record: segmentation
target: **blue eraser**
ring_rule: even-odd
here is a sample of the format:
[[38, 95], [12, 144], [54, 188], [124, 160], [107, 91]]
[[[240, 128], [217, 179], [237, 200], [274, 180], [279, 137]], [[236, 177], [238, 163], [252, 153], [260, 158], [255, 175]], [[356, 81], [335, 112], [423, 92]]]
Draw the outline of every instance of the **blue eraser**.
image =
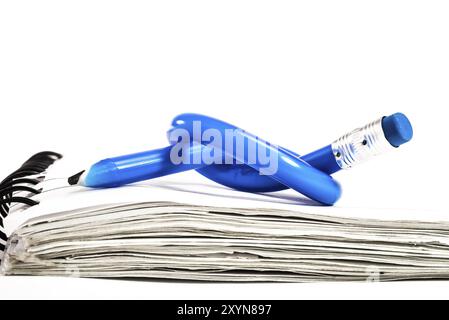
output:
[[411, 123], [405, 115], [401, 113], [396, 113], [392, 115], [387, 116], [382, 119], [382, 127], [384, 134], [386, 138], [392, 146], [397, 147], [411, 140], [413, 136], [413, 131]]

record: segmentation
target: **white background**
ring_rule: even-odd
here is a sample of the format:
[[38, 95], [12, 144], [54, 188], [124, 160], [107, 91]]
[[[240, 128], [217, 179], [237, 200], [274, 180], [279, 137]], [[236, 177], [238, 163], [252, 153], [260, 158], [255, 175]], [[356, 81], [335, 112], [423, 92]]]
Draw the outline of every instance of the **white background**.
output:
[[[238, 1], [0, 1], [0, 97], [2, 149], [0, 175], [4, 176], [16, 168], [33, 153], [43, 150], [57, 151], [80, 164], [76, 171], [101, 158], [165, 146], [165, 133], [175, 115], [185, 112], [203, 113], [235, 124], [272, 142], [302, 153], [324, 146], [343, 133], [382, 116], [401, 111], [409, 117], [414, 127], [415, 135], [411, 143], [357, 168], [334, 175], [342, 183], [344, 194], [337, 206], [407, 208], [422, 211], [422, 220], [430, 210], [448, 211], [447, 194], [448, 171], [447, 130], [449, 96], [449, 3], [445, 1]], [[46, 278], [2, 278], [0, 284], [13, 297], [36, 297], [251, 298], [442, 297], [448, 292], [449, 283], [431, 282], [392, 284], [279, 284], [209, 285]]]

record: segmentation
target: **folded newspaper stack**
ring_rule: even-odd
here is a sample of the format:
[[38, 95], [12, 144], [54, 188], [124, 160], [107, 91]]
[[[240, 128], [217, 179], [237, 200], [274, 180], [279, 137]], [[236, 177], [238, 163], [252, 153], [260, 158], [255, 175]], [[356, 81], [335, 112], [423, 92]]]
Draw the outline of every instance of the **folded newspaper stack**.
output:
[[396, 221], [344, 218], [276, 209], [232, 208], [192, 205], [169, 202], [141, 202], [134, 203], [99, 206], [51, 214], [31, 219], [15, 231], [9, 238], [2, 264], [2, 273], [6, 275], [64, 275], [84, 277], [110, 277], [155, 278], [212, 281], [269, 281], [304, 282], [334, 280], [379, 281], [449, 277], [449, 223], [409, 221]]

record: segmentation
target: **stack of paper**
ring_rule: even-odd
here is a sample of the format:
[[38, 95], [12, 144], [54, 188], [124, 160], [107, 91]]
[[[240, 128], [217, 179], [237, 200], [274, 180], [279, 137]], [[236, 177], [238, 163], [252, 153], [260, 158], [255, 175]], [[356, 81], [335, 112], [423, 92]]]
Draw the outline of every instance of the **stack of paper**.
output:
[[112, 277], [157, 278], [214, 281], [303, 281], [344, 280], [377, 281], [449, 277], [449, 223], [409, 221], [395, 221], [336, 217], [277, 209], [230, 208], [163, 202], [141, 202], [124, 204], [113, 204], [51, 214], [33, 218], [19, 228], [10, 236], [1, 271], [7, 275], [62, 275], [86, 277]]

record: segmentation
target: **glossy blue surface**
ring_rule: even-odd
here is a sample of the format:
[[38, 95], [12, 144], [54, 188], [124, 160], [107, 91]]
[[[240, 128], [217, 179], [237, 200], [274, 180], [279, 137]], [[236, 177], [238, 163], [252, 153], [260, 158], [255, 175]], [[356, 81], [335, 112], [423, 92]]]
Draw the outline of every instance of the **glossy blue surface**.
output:
[[[263, 147], [273, 154], [277, 161], [278, 167], [276, 173], [267, 177], [258, 173], [264, 166], [257, 161], [250, 164], [247, 153], [239, 154], [236, 150], [230, 155], [223, 147], [226, 142], [213, 140], [207, 145], [216, 148], [221, 148], [224, 155], [228, 155], [240, 162], [246, 164], [222, 165], [212, 165], [198, 169], [199, 172], [210, 179], [222, 184], [242, 191], [259, 192], [277, 191], [287, 188], [291, 188], [323, 204], [334, 204], [340, 196], [341, 190], [337, 182], [325, 173], [332, 173], [340, 169], [334, 159], [330, 146], [318, 150], [306, 156], [310, 163], [306, 162], [296, 154], [284, 148], [273, 146], [265, 141], [230, 124], [210, 117], [196, 114], [183, 114], [176, 117], [172, 123], [172, 129], [183, 129], [189, 132], [191, 137], [195, 137], [193, 123], [200, 120], [202, 132], [212, 129], [218, 130], [223, 138], [225, 130], [234, 130], [233, 144], [237, 145], [237, 141], [244, 141], [245, 145], [253, 143]], [[312, 166], [316, 166], [325, 172], [321, 171]]]
[[411, 123], [405, 115], [401, 113], [395, 113], [395, 114], [382, 118], [382, 127], [384, 134], [386, 138], [392, 146], [398, 147], [403, 144], [411, 140], [413, 136], [413, 131]]
[[[91, 187], [113, 187], [194, 169], [210, 179], [226, 186], [239, 190], [251, 192], [270, 192], [291, 188], [319, 202], [330, 205], [336, 202], [340, 196], [341, 190], [337, 182], [328, 175], [340, 169], [333, 158], [331, 147], [327, 146], [305, 156], [301, 159], [297, 154], [284, 148], [272, 146], [250, 134], [243, 131], [239, 137], [246, 142], [250, 141], [265, 146], [271, 152], [278, 162], [278, 170], [274, 176], [259, 175], [259, 170], [264, 166], [258, 162], [248, 165], [248, 154], [240, 154], [233, 153], [229, 155], [241, 162], [237, 164], [217, 164], [207, 165], [203, 162], [195, 164], [190, 163], [174, 164], [169, 157], [173, 146], [129, 155], [105, 159], [93, 165], [89, 170], [84, 179], [84, 185]], [[193, 121], [201, 121], [203, 131], [209, 129], [215, 129], [222, 132], [226, 129], [237, 129], [236, 127], [216, 119], [196, 114], [183, 114], [173, 120], [171, 132], [175, 129], [184, 129], [193, 136]], [[215, 145], [211, 143], [206, 146], [199, 144], [190, 144], [184, 157], [194, 159], [204, 151], [210, 151]], [[223, 157], [227, 156], [223, 152]]]
[[[183, 146], [182, 159], [190, 159], [181, 163], [175, 163], [171, 157], [175, 149], [172, 145], [164, 148], [128, 155], [105, 159], [93, 165], [85, 175], [83, 185], [90, 187], [115, 187], [134, 182], [155, 178], [188, 170], [196, 170], [204, 176], [218, 183], [238, 190], [250, 192], [270, 192], [291, 188], [323, 204], [330, 205], [336, 202], [340, 196], [341, 190], [340, 186], [330, 175], [341, 169], [335, 161], [331, 145], [326, 146], [311, 153], [301, 156], [285, 148], [274, 146], [265, 141], [230, 124], [213, 118], [197, 114], [188, 113], [177, 116], [172, 123], [172, 127], [168, 133], [169, 137], [175, 130], [182, 129], [189, 134], [189, 140], [181, 144], [177, 143], [176, 147]], [[232, 138], [232, 145], [237, 145], [237, 141], [243, 141], [245, 146], [252, 144], [258, 148], [263, 147], [276, 161], [278, 165], [273, 175], [260, 175], [266, 164], [253, 160], [247, 153], [236, 150], [229, 151], [225, 149], [226, 142], [210, 138], [206, 142], [202, 140], [201, 133], [208, 130], [215, 130], [225, 137], [225, 130], [236, 130], [236, 134]], [[382, 119], [382, 127], [385, 136], [391, 145], [398, 146], [410, 140], [413, 134], [412, 128], [407, 118], [402, 113], [397, 113]], [[219, 150], [222, 162], [229, 158], [233, 160], [232, 164], [213, 164], [203, 161], [202, 157], [204, 153], [214, 154]], [[196, 138], [194, 122], [201, 123], [200, 139]], [[175, 139], [172, 144], [180, 141]], [[194, 159], [201, 159], [196, 163]]]
[[[185, 164], [179, 165], [173, 164], [170, 160], [170, 152], [173, 147], [169, 146], [164, 148], [141, 152], [102, 160], [92, 165], [84, 179], [84, 185], [90, 187], [98, 188], [115, 187], [131, 183], [155, 178], [180, 172], [200, 168], [203, 164], [196, 165], [190, 164]], [[199, 152], [203, 147], [199, 145], [188, 150], [193, 154]]]
[[[268, 176], [260, 175], [258, 171], [246, 165], [215, 165], [211, 165], [202, 167], [196, 170], [204, 176], [218, 183], [237, 190], [249, 192], [273, 192], [288, 189], [289, 187]], [[335, 161], [330, 144], [309, 154], [302, 156], [301, 159], [305, 161], [310, 165], [328, 174], [331, 174], [341, 170]], [[290, 152], [295, 158], [300, 156], [282, 147], [278, 147], [285, 152]]]

